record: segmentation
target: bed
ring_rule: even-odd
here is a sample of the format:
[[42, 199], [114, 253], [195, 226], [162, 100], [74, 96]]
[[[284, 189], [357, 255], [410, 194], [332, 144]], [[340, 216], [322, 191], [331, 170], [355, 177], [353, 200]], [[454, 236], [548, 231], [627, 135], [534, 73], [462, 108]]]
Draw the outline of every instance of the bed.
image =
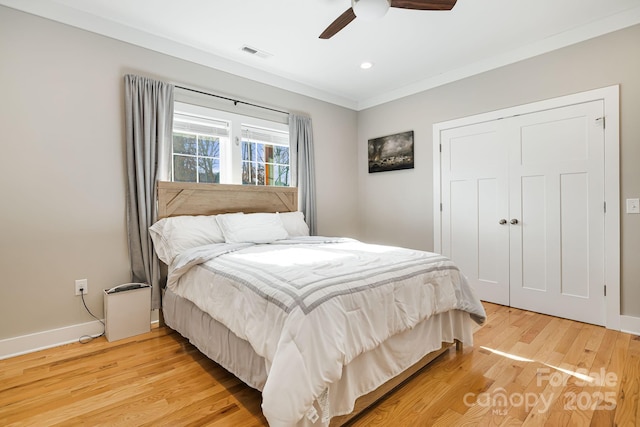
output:
[[262, 410], [271, 426], [341, 426], [413, 375], [455, 343], [458, 350], [473, 343], [472, 330], [474, 322], [483, 323], [485, 316], [481, 303], [455, 265], [443, 256], [421, 251], [367, 244], [352, 239], [309, 236], [301, 213], [297, 211], [297, 188], [159, 182], [158, 187], [158, 222], [150, 229], [157, 254], [168, 265], [167, 282], [162, 294], [162, 321], [188, 339], [203, 353], [252, 387], [262, 391]]

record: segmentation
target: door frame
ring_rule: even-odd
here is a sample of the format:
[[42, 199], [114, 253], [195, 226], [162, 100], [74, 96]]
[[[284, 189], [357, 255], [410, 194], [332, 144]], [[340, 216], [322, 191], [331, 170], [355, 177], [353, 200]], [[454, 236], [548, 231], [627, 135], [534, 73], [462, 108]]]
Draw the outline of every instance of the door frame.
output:
[[536, 102], [433, 124], [433, 181], [434, 251], [440, 253], [442, 248], [441, 183], [441, 135], [443, 131], [459, 127], [475, 124], [577, 104], [599, 100], [603, 100], [605, 122], [604, 137], [605, 141], [604, 166], [604, 201], [606, 208], [604, 231], [604, 275], [606, 288], [605, 305], [605, 326], [609, 329], [620, 330], [620, 199], [619, 150], [619, 84], [602, 88]]

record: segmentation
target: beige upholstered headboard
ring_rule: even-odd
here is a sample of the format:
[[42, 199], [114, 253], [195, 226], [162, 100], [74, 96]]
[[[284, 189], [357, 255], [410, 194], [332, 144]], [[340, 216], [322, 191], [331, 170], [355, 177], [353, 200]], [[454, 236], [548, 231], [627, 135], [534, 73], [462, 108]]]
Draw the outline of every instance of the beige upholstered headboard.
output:
[[211, 215], [223, 213], [240, 212], [250, 213], [259, 212], [289, 212], [298, 210], [298, 190], [294, 187], [253, 186], [218, 184], [169, 182], [159, 181], [158, 186], [158, 218], [182, 215]]

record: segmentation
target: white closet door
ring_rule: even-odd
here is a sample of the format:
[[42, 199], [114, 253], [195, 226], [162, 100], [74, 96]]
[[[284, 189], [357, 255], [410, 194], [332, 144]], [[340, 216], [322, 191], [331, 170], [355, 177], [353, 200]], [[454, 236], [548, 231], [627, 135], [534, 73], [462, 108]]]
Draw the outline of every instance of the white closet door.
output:
[[499, 121], [445, 130], [441, 135], [441, 170], [442, 200], [441, 229], [442, 253], [455, 261], [475, 289], [482, 300], [505, 305], [509, 305], [509, 225], [500, 223], [500, 219], [507, 219], [508, 211], [507, 147], [501, 134]]
[[604, 268], [604, 135], [602, 118], [604, 106], [602, 100], [514, 117], [503, 121], [509, 143], [509, 180], [510, 220], [517, 220], [516, 224], [510, 224], [510, 305], [516, 307], [600, 325], [605, 325]]
[[444, 130], [440, 133], [441, 149], [441, 251], [456, 262], [475, 288], [482, 300], [600, 325], [605, 325], [604, 268], [604, 135], [602, 118], [604, 106], [602, 100], [585, 103]]

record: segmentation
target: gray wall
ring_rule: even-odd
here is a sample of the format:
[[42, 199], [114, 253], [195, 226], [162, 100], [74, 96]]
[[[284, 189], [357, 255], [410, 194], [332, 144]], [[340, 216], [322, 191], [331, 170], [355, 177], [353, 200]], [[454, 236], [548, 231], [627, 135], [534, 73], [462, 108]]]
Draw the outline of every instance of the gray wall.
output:
[[357, 228], [357, 207], [356, 134], [357, 112], [282, 90], [0, 6], [0, 81], [2, 85], [0, 109], [0, 136], [2, 143], [0, 168], [0, 339], [93, 321], [74, 292], [74, 279], [87, 278], [89, 283], [88, 305], [98, 317], [102, 315], [102, 289], [130, 281], [125, 215], [124, 74], [131, 73], [187, 84], [244, 99], [310, 115], [313, 119], [317, 176], [318, 230], [320, 234], [352, 236]]
[[[359, 112], [358, 117], [358, 176], [360, 237], [364, 240], [390, 243], [428, 250], [433, 250], [433, 233], [432, 124], [439, 122], [617, 84], [620, 84], [621, 114], [620, 168], [621, 182], [621, 314], [640, 318], [640, 215], [624, 214], [624, 198], [640, 197], [640, 168], [636, 165], [640, 159], [640, 26], [635, 26], [527, 60]], [[367, 174], [367, 139], [407, 130], [415, 130], [415, 169], [374, 174]]]

